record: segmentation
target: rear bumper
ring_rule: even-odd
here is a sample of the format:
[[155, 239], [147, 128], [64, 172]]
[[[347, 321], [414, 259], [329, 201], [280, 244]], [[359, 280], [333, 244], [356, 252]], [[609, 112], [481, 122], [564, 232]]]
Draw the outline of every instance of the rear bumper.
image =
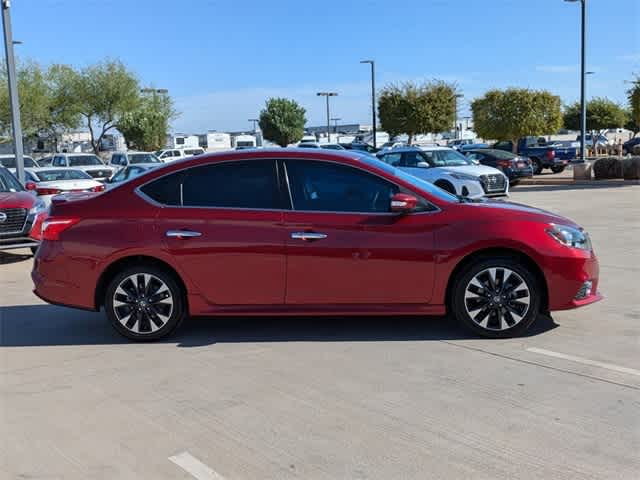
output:
[[520, 169], [506, 169], [503, 171], [510, 181], [512, 180], [525, 178], [529, 178], [533, 177], [533, 169], [530, 167], [526, 168]]

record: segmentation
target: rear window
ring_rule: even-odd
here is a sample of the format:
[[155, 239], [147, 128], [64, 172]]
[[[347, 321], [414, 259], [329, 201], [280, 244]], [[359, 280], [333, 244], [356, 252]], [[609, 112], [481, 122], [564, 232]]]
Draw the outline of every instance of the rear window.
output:
[[513, 154], [513, 153], [502, 150], [487, 150], [482, 152], [482, 153], [486, 153], [498, 159], [506, 159], [508, 160], [513, 159], [517, 157], [517, 155]]
[[132, 164], [155, 163], [163, 163], [160, 159], [153, 154], [147, 153], [136, 153], [134, 154], [128, 154], [129, 163]]
[[81, 180], [92, 179], [92, 177], [86, 173], [82, 171], [78, 170], [69, 170], [54, 169], [50, 170], [34, 172], [40, 180], [38, 181], [47, 182], [53, 181], [72, 180]]
[[68, 165], [73, 167], [74, 166], [91, 166], [95, 165], [98, 166], [102, 166], [103, 164], [100, 159], [96, 156], [92, 155], [84, 155], [82, 156], [69, 156], [68, 158], [69, 162]]
[[[10, 168], [12, 169], [17, 168], [16, 157], [6, 157], [4, 158], [0, 158], [0, 164], [6, 168]], [[38, 167], [38, 166], [31, 157], [23, 157], [24, 163], [24, 168], [34, 168]]]

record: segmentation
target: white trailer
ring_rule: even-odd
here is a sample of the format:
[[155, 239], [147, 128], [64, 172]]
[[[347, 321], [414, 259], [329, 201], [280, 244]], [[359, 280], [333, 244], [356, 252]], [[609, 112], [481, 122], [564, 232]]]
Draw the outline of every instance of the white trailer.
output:
[[233, 137], [232, 142], [233, 147], [237, 149], [242, 148], [255, 148], [257, 144], [255, 136], [246, 134], [238, 135]]
[[171, 136], [171, 141], [169, 146], [172, 148], [194, 148], [199, 147], [199, 139], [197, 135], [176, 134]]
[[223, 151], [232, 149], [231, 136], [227, 133], [221, 132], [209, 131], [206, 136], [207, 136], [207, 140], [206, 151]]

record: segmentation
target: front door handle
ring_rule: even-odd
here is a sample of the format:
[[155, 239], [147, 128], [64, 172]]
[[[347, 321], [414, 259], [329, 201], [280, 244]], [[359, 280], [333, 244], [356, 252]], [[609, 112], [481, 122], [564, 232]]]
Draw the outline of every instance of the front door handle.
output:
[[200, 232], [188, 230], [169, 230], [165, 233], [166, 237], [183, 239], [189, 238], [193, 238], [203, 236]]
[[312, 241], [319, 240], [327, 238], [327, 234], [312, 232], [294, 232], [290, 234], [292, 239], [298, 239], [306, 241]]

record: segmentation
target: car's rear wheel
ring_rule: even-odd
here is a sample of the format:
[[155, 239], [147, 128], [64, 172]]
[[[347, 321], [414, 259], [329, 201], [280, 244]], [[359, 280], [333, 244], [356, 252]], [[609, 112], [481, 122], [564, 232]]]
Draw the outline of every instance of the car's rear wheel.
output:
[[460, 323], [475, 333], [487, 337], [500, 338], [516, 336], [526, 331], [536, 319], [539, 313], [540, 301], [540, 286], [534, 274], [524, 265], [515, 258], [507, 257], [490, 259], [481, 259], [466, 267], [455, 280], [451, 305], [454, 315]]
[[531, 161], [533, 170], [533, 174], [537, 175], [541, 174], [541, 173], [543, 169], [542, 165], [539, 159], [537, 158], [532, 158]]
[[111, 281], [106, 290], [105, 307], [108, 318], [118, 332], [129, 339], [137, 341], [147, 341], [156, 340], [166, 336], [173, 332], [186, 316], [184, 293], [172, 274], [158, 268], [142, 265], [128, 268], [116, 275]]
[[552, 166], [551, 169], [553, 173], [560, 173], [564, 171], [565, 170], [565, 166]]

